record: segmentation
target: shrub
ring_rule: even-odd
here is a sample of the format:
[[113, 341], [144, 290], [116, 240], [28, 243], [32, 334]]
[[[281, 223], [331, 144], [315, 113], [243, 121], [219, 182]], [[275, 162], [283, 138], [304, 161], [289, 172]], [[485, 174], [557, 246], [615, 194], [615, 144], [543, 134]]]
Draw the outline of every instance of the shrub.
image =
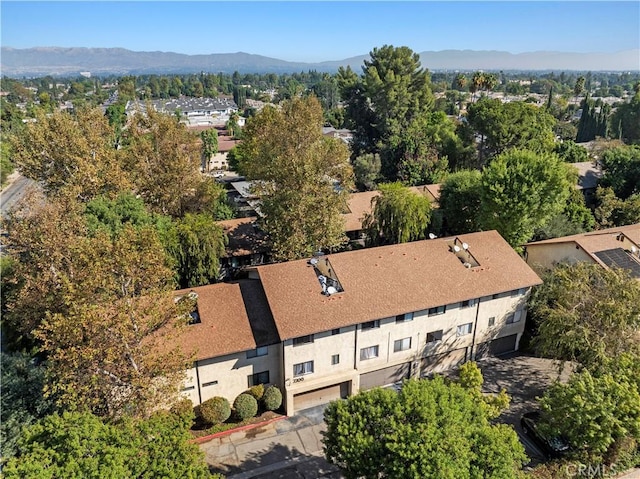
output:
[[277, 410], [282, 404], [282, 394], [277, 386], [269, 386], [265, 391], [262, 399], [265, 410], [272, 411]]
[[263, 397], [265, 389], [263, 384], [257, 384], [259, 385], [252, 386], [246, 393], [252, 396], [258, 401]]
[[191, 425], [195, 417], [193, 404], [191, 400], [187, 398], [183, 398], [171, 406], [170, 411], [173, 414], [181, 418], [187, 425]]
[[236, 416], [241, 420], [247, 419], [256, 415], [258, 410], [258, 405], [256, 400], [252, 395], [245, 393], [241, 393], [235, 400], [233, 405]]
[[231, 414], [231, 409], [228, 399], [221, 397], [213, 397], [203, 402], [198, 408], [198, 416], [205, 422], [212, 425], [219, 424], [227, 420]]

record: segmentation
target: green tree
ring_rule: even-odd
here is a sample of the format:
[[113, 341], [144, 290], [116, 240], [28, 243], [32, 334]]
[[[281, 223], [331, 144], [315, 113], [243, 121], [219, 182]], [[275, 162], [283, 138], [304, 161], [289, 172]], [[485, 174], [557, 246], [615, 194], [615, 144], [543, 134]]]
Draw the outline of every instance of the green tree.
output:
[[363, 228], [366, 232], [368, 244], [374, 246], [385, 244], [395, 244], [425, 239], [431, 216], [431, 202], [426, 196], [414, 192], [397, 181], [396, 183], [383, 184], [379, 186], [380, 194], [372, 199], [372, 214], [366, 214], [363, 223]]
[[624, 200], [618, 198], [611, 187], [606, 188], [598, 187], [596, 191], [596, 207], [594, 213], [595, 219], [600, 228], [607, 228], [634, 224], [640, 222], [640, 193], [631, 196]]
[[552, 154], [538, 154], [525, 150], [511, 150], [495, 158], [485, 169], [482, 174], [481, 211], [481, 224], [484, 229], [495, 229], [514, 247], [520, 246], [532, 237], [536, 228], [542, 226], [555, 214], [562, 210], [573, 186], [567, 167], [558, 157]]
[[328, 461], [339, 466], [346, 478], [415, 478], [436, 477], [446, 479], [465, 477], [510, 478], [521, 477], [521, 466], [528, 460], [515, 432], [509, 425], [491, 425], [485, 402], [477, 400], [477, 396], [470, 390], [455, 383], [448, 383], [438, 376], [432, 380], [408, 380], [399, 393], [386, 389], [376, 388], [330, 404], [324, 412], [327, 427], [324, 440], [324, 452]]
[[352, 186], [353, 174], [348, 159], [348, 150], [342, 141], [322, 136], [322, 110], [317, 98], [307, 97], [284, 102], [281, 109], [266, 107], [248, 121], [244, 131], [244, 141], [237, 147], [240, 152], [238, 156], [240, 169], [250, 179], [254, 180], [254, 190], [261, 202], [260, 207], [263, 216], [262, 227], [270, 236], [274, 256], [279, 259], [291, 259], [309, 256], [320, 248], [334, 248], [344, 243], [344, 227], [341, 215], [349, 191]]
[[637, 91], [629, 102], [617, 107], [611, 118], [611, 130], [616, 133], [615, 137], [622, 139], [625, 143], [632, 144], [640, 144], [640, 91]]
[[[548, 425], [548, 430], [555, 435], [562, 434], [569, 442], [573, 450], [583, 458], [593, 463], [602, 463], [608, 453], [618, 442], [627, 437], [640, 441], [640, 393], [636, 381], [630, 381], [619, 371], [594, 376], [586, 370], [572, 375], [567, 384], [555, 383], [545, 393], [540, 402], [544, 417]], [[634, 375], [640, 373], [640, 359], [637, 355], [633, 360], [636, 364]]]
[[0, 144], [0, 186], [4, 186], [9, 176], [13, 173], [14, 169], [13, 163], [10, 158], [11, 156], [9, 143], [2, 141]]
[[198, 144], [198, 138], [172, 116], [156, 112], [152, 107], [148, 107], [146, 115], [136, 113], [128, 127], [123, 133], [123, 147], [118, 151], [138, 193], [153, 212], [176, 217], [184, 215], [184, 205], [194, 193], [202, 178], [199, 170], [201, 163], [201, 150]]
[[218, 131], [214, 128], [212, 128], [201, 132], [202, 148], [203, 166], [203, 170], [205, 170], [212, 156], [218, 152]]
[[589, 159], [587, 150], [582, 146], [577, 144], [571, 140], [567, 140], [556, 144], [553, 151], [565, 162], [570, 163], [587, 162]]
[[444, 218], [446, 233], [451, 234], [461, 234], [480, 231], [481, 192], [482, 188], [482, 177], [480, 172], [476, 170], [465, 170], [450, 174], [442, 184], [438, 201], [440, 210]]
[[600, 184], [605, 187], [609, 186], [612, 187], [616, 195], [623, 200], [632, 195], [640, 193], [640, 145], [638, 146], [620, 146], [604, 151], [602, 155], [601, 161], [603, 172], [603, 177]]
[[106, 424], [97, 417], [87, 413], [63, 413], [49, 416], [26, 429], [19, 443], [20, 449], [19, 455], [8, 462], [3, 471], [6, 478], [37, 479], [59, 478], [82, 479], [89, 477], [160, 477], [177, 479], [182, 477], [199, 478], [211, 477], [198, 446], [189, 442], [189, 434], [183, 420], [170, 414], [160, 413], [145, 421], [126, 421], [116, 424]]
[[526, 149], [539, 153], [551, 151], [554, 145], [555, 137], [553, 130], [555, 119], [542, 108], [522, 102], [515, 102], [503, 103], [497, 99], [483, 98], [468, 107], [467, 119], [474, 131], [481, 136], [479, 151], [481, 163], [486, 159], [491, 158], [511, 148]]
[[66, 191], [70, 192], [72, 196], [87, 201], [101, 194], [112, 195], [129, 186], [128, 176], [122, 172], [116, 157], [114, 132], [99, 108], [97, 109], [81, 109], [73, 116], [65, 112], [56, 111], [49, 115], [39, 114], [36, 122], [30, 123], [16, 135], [11, 138], [13, 160], [23, 175], [40, 183], [48, 194], [53, 195]]
[[0, 425], [0, 441], [2, 454], [0, 458], [0, 464], [3, 464], [17, 452], [16, 444], [24, 428], [47, 415], [54, 412], [54, 402], [50, 399], [45, 399], [43, 394], [44, 386], [45, 367], [37, 362], [37, 359], [23, 352], [11, 353], [1, 352], [0, 356], [2, 366], [1, 373], [2, 395], [0, 395], [0, 407], [2, 414], [2, 421]]
[[377, 181], [380, 176], [381, 163], [379, 155], [369, 153], [356, 157], [353, 161], [353, 169], [355, 178], [355, 182], [358, 188], [365, 191], [375, 189], [377, 185]]
[[194, 287], [209, 284], [217, 279], [219, 274], [219, 259], [224, 255], [227, 242], [224, 232], [211, 216], [204, 214], [187, 214], [177, 222], [176, 228], [177, 242], [177, 249], [172, 252], [177, 261], [177, 270], [179, 278], [179, 283], [182, 288]]
[[398, 161], [403, 157], [403, 150], [396, 147], [401, 143], [402, 132], [414, 121], [430, 111], [433, 106], [434, 100], [431, 90], [429, 72], [421, 68], [419, 56], [407, 47], [396, 47], [387, 45], [370, 51], [370, 59], [364, 61], [363, 76], [359, 78], [349, 70], [339, 72], [342, 99], [347, 103], [347, 119], [355, 125], [353, 146], [355, 157], [365, 153], [380, 153], [383, 164], [383, 172], [388, 179], [395, 179]]
[[576, 99], [584, 92], [585, 88], [585, 77], [583, 76], [579, 76], [581, 77], [578, 77], [574, 85], [573, 92]]
[[625, 352], [638, 351], [637, 335], [640, 331], [640, 284], [623, 270], [608, 270], [597, 264], [580, 263], [573, 265], [561, 264], [545, 276], [544, 284], [536, 289], [530, 301], [529, 310], [537, 331], [533, 343], [536, 350], [541, 355], [567, 361], [576, 361], [592, 371]]

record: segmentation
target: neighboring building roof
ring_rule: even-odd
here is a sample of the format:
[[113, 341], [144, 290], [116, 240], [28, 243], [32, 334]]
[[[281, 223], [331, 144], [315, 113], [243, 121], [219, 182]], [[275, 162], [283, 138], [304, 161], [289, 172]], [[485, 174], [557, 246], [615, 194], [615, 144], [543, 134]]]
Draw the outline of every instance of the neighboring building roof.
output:
[[[349, 197], [347, 205], [348, 211], [342, 215], [345, 220], [345, 232], [362, 230], [362, 222], [366, 214], [371, 213], [372, 209], [371, 201], [381, 193], [377, 190], [364, 192], [351, 193]], [[439, 199], [441, 184], [432, 184], [410, 187], [410, 189], [416, 193], [426, 195], [434, 205], [435, 208]]]
[[231, 139], [231, 137], [219, 137], [218, 140], [218, 151], [222, 153], [227, 152], [228, 152], [232, 149], [238, 144], [240, 143], [240, 141]]
[[198, 295], [197, 300], [198, 311], [201, 322], [187, 326], [179, 339], [183, 351], [189, 355], [194, 354], [197, 360], [205, 359], [257, 348], [239, 284], [219, 283], [177, 291], [176, 296], [185, 295], [193, 291]]
[[[597, 263], [606, 268], [617, 266], [627, 269], [633, 274], [640, 271], [634, 264], [640, 264], [637, 253], [640, 249], [640, 223], [574, 235], [532, 242], [525, 245], [527, 249], [545, 245], [573, 243], [576, 247], [581, 249]], [[629, 254], [626, 250], [634, 247], [636, 256]], [[621, 252], [628, 257], [623, 262]], [[617, 262], [611, 258], [619, 258]]]
[[266, 240], [267, 236], [263, 231], [258, 228], [256, 222], [258, 217], [248, 217], [216, 222], [224, 229], [229, 241], [226, 250], [228, 257], [233, 256], [243, 256], [261, 252], [265, 252], [268, 248]]
[[256, 267], [260, 278], [280, 336], [283, 340], [373, 320], [430, 308], [540, 284], [541, 280], [535, 273], [495, 230], [458, 236], [459, 240], [469, 245], [469, 250], [480, 265], [468, 269], [450, 249], [453, 237], [400, 244], [328, 255], [330, 266], [344, 291], [330, 296], [324, 296], [315, 269], [305, 260]]
[[579, 177], [578, 182], [578, 189], [595, 189], [597, 186], [599, 181], [602, 177], [603, 173], [599, 164], [595, 162], [579, 162], [570, 164], [578, 170]]
[[247, 198], [256, 198], [250, 191], [252, 183], [248, 181], [235, 181], [230, 183], [233, 189], [239, 193], [242, 197]]

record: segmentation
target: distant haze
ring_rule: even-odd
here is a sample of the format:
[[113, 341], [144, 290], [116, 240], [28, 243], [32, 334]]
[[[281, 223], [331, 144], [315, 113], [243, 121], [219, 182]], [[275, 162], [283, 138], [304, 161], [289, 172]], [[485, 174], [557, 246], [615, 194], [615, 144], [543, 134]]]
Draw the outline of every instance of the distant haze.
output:
[[[71, 76], [87, 71], [95, 75], [158, 74], [211, 72], [239, 73], [292, 73], [311, 70], [333, 73], [341, 66], [349, 66], [359, 73], [364, 59], [368, 58], [368, 54], [341, 60], [315, 63], [289, 62], [273, 58], [245, 53], [221, 53], [205, 55], [190, 55], [167, 52], [136, 52], [120, 48], [78, 48], [44, 47], [20, 49], [2, 46], [0, 68], [2, 75], [13, 77], [54, 76]], [[640, 71], [640, 49], [612, 53], [533, 52], [516, 54], [500, 51], [449, 50], [439, 51], [427, 51], [420, 53], [422, 66], [432, 71], [445, 70], [513, 70], [526, 71], [545, 70], [568, 71]]]

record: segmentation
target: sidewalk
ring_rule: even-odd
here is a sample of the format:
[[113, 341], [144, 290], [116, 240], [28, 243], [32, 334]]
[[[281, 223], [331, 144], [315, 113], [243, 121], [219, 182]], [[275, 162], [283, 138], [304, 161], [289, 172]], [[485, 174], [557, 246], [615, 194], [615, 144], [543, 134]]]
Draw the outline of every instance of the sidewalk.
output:
[[205, 454], [205, 459], [211, 471], [225, 474], [228, 479], [272, 478], [303, 479], [338, 479], [342, 478], [338, 468], [325, 462], [322, 448], [321, 433], [325, 428], [322, 413], [325, 408], [321, 406], [300, 413], [294, 417], [290, 417], [253, 429], [241, 431], [200, 444], [200, 448]]

